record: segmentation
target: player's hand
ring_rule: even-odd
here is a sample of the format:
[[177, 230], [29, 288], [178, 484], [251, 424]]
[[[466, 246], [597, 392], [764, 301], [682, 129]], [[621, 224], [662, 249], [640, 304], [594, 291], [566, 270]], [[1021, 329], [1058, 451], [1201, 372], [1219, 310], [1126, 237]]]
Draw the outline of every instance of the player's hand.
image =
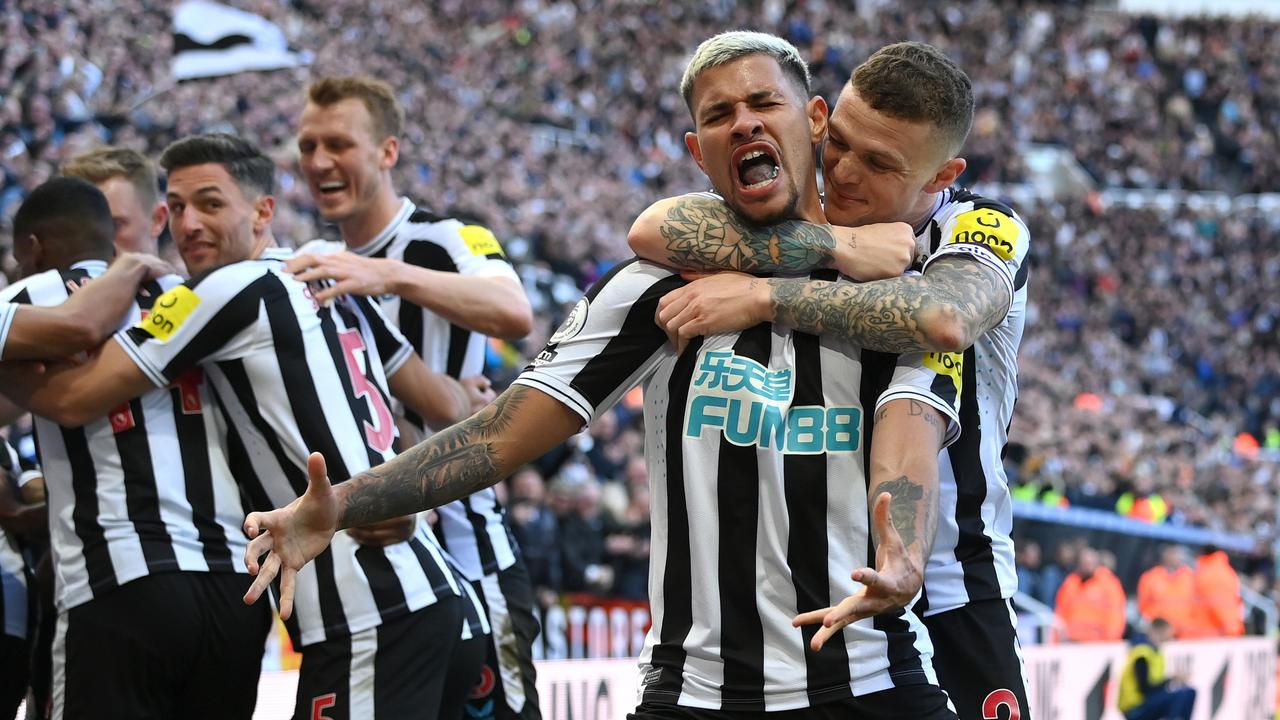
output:
[[316, 301], [323, 304], [345, 294], [375, 297], [390, 294], [393, 265], [395, 261], [377, 258], [367, 258], [348, 251], [318, 254], [306, 253], [291, 257], [285, 264], [285, 269], [294, 274], [297, 279], [303, 282], [331, 280], [336, 283], [332, 286], [323, 288], [315, 294]]
[[458, 380], [466, 392], [470, 414], [474, 414], [491, 403], [496, 399], [496, 394], [493, 389], [491, 381], [483, 375], [472, 376]]
[[884, 492], [877, 497], [873, 507], [873, 519], [881, 541], [877, 545], [876, 568], [863, 567], [853, 572], [852, 579], [863, 584], [861, 588], [835, 606], [798, 615], [793, 619], [793, 627], [822, 623], [809, 644], [816, 653], [828, 639], [842, 631], [845, 626], [860, 620], [904, 607], [919, 593], [923, 580], [923, 564], [910, 556], [890, 518], [890, 493]]
[[347, 529], [349, 536], [361, 545], [383, 547], [409, 540], [413, 535], [417, 527], [417, 516], [414, 514]]
[[167, 262], [156, 256], [144, 253], [128, 252], [118, 253], [111, 265], [111, 269], [117, 269], [117, 272], [130, 272], [141, 269], [145, 280], [153, 280], [163, 276], [178, 274], [175, 268]]
[[[250, 575], [256, 577], [244, 597], [246, 604], [255, 603], [278, 575], [281, 581], [279, 614], [283, 620], [291, 616], [297, 573], [304, 565], [325, 550], [338, 527], [339, 509], [337, 500], [327, 477], [324, 458], [318, 453], [312, 453], [308, 460], [309, 485], [305, 493], [286, 507], [271, 511], [249, 513], [243, 528], [250, 539], [245, 555], [245, 563]], [[265, 554], [265, 560], [259, 565], [259, 559]]]
[[692, 337], [739, 331], [774, 319], [767, 280], [742, 273], [727, 271], [709, 275], [685, 272], [684, 277], [693, 280], [688, 285], [669, 292], [659, 300], [656, 321], [680, 354]]
[[870, 224], [854, 228], [834, 226], [833, 231], [837, 239], [836, 252], [836, 269], [844, 275], [859, 281], [867, 281], [897, 277], [910, 267], [916, 251], [916, 242], [913, 229], [909, 224], [900, 222]]

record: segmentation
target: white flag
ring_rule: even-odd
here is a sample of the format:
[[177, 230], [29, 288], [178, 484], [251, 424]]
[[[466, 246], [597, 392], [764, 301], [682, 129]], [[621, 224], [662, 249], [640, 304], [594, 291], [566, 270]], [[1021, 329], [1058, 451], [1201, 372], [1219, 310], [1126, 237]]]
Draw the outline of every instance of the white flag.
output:
[[290, 50], [281, 28], [260, 16], [206, 0], [185, 0], [177, 5], [174, 12], [174, 49], [172, 61], [172, 73], [176, 81], [233, 74], [245, 71], [268, 70], [296, 67], [307, 63], [307, 59]]

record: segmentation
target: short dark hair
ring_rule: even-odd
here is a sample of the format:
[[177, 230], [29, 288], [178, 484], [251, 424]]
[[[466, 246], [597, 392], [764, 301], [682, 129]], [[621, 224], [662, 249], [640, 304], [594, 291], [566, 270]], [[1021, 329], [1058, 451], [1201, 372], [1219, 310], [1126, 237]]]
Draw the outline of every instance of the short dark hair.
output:
[[376, 141], [380, 142], [388, 137], [399, 137], [404, 123], [404, 112], [397, 100], [393, 89], [388, 83], [366, 75], [324, 77], [308, 87], [308, 100], [321, 107], [327, 107], [347, 99], [356, 98], [364, 104], [371, 118]]
[[1148, 631], [1159, 631], [1163, 632], [1172, 628], [1172, 625], [1169, 621], [1162, 617], [1155, 617], [1150, 620], [1148, 624]]
[[70, 177], [55, 177], [38, 186], [29, 194], [18, 209], [13, 221], [14, 239], [35, 235], [45, 244], [56, 246], [76, 255], [90, 253], [109, 257], [114, 254], [114, 224], [109, 204], [104, 194], [93, 184], [83, 179]]
[[274, 174], [274, 163], [254, 144], [240, 137], [225, 133], [215, 133], [189, 136], [173, 142], [162, 152], [159, 163], [168, 174], [177, 169], [205, 164], [221, 164], [242, 189], [252, 189], [261, 194], [271, 194], [273, 190]]
[[152, 163], [141, 153], [132, 149], [120, 147], [103, 147], [74, 157], [62, 167], [62, 174], [84, 179], [97, 185], [116, 177], [122, 177], [133, 186], [142, 207], [149, 212], [159, 200], [157, 173]]
[[919, 42], [899, 42], [881, 48], [852, 72], [850, 83], [860, 98], [874, 110], [894, 118], [915, 122], [929, 122], [939, 129], [949, 155], [954, 156], [960, 152], [972, 126], [974, 107], [972, 84], [966, 73], [950, 58], [932, 45]]

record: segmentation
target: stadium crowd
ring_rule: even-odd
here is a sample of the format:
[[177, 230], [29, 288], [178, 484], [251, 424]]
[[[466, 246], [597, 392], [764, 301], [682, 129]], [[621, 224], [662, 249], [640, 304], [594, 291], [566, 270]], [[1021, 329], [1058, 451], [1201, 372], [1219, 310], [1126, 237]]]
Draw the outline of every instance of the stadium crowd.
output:
[[[314, 54], [310, 69], [234, 76], [173, 85], [168, 76], [171, 31], [167, 3], [0, 1], [6, 11], [0, 44], [0, 217], [6, 223], [25, 194], [70, 157], [103, 141], [152, 153], [191, 132], [234, 131], [270, 148], [280, 169], [276, 234], [299, 243], [324, 233], [297, 170], [293, 134], [306, 76], [351, 70], [352, 62], [396, 87], [407, 110], [406, 145], [421, 151], [401, 158], [396, 177], [404, 193], [451, 214], [475, 217], [493, 228], [516, 263], [540, 323], [520, 346], [495, 346], [491, 358], [500, 382], [541, 346], [580, 290], [625, 254], [625, 228], [652, 199], [706, 186], [680, 139], [688, 118], [674, 90], [689, 47], [725, 27], [759, 27], [791, 38], [812, 62], [817, 91], [831, 98], [865, 54], [889, 40], [909, 37], [937, 43], [973, 75], [978, 106], [965, 183], [1016, 183], [1028, 178], [1016, 148], [1025, 143], [1052, 143], [1070, 150], [1100, 186], [1260, 192], [1280, 189], [1280, 24], [1257, 21], [1176, 21], [1097, 12], [1073, 4], [931, 3], [721, 2], [656, 6], [619, 0], [573, 2], [452, 0], [426, 5], [389, 0], [242, 4], [283, 27], [293, 47]], [[1011, 482], [1082, 506], [1109, 508], [1158, 495], [1165, 506], [1153, 519], [1275, 538], [1277, 464], [1266, 453], [1280, 451], [1280, 302], [1266, 290], [1280, 282], [1280, 225], [1274, 213], [1217, 208], [1141, 210], [1070, 200], [1018, 207], [1031, 228], [1034, 290], [1020, 364], [1022, 383], [1010, 456]], [[511, 517], [537, 586], [549, 593], [582, 590], [643, 597], [648, 547], [647, 497], [636, 416], [624, 408], [507, 485]], [[1261, 452], [1238, 452], [1232, 441], [1243, 431], [1260, 440]]]

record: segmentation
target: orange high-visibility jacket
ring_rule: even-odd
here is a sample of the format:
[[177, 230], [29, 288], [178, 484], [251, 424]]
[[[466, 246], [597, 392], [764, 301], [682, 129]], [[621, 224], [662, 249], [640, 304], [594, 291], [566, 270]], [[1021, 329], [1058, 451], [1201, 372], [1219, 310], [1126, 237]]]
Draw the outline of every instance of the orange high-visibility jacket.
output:
[[1192, 614], [1192, 623], [1185, 637], [1198, 638], [1209, 637], [1238, 636], [1243, 634], [1243, 605], [1238, 574], [1231, 566], [1225, 552], [1217, 551], [1198, 558], [1195, 576], [1195, 591], [1198, 601]]
[[1194, 620], [1192, 616], [1198, 603], [1195, 587], [1195, 572], [1189, 566], [1183, 566], [1171, 572], [1161, 564], [1146, 571], [1140, 578], [1138, 585], [1138, 604], [1141, 616], [1149, 621], [1160, 616], [1171, 623], [1177, 637], [1184, 637], [1184, 633], [1190, 631]]
[[1118, 578], [1107, 568], [1099, 567], [1088, 580], [1082, 580], [1078, 573], [1069, 574], [1057, 594], [1055, 611], [1065, 624], [1067, 640], [1080, 642], [1121, 640], [1125, 625], [1125, 610], [1126, 596]]

